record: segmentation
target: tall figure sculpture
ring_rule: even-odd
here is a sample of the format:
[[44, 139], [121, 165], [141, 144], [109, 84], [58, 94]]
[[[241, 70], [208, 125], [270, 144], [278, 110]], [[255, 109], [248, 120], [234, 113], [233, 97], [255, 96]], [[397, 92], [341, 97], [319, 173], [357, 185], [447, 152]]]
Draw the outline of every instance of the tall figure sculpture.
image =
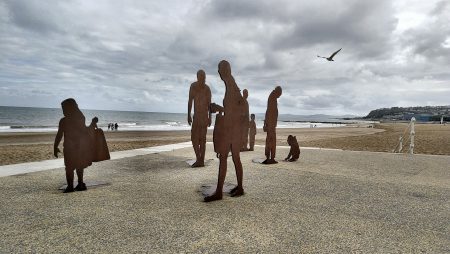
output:
[[[189, 125], [192, 125], [191, 134], [191, 139], [196, 156], [196, 161], [191, 167], [203, 167], [205, 158], [206, 141], [207, 127], [211, 125], [211, 114], [210, 110], [211, 96], [211, 92], [209, 86], [205, 82], [205, 73], [202, 69], [197, 72], [197, 81], [191, 84], [189, 93], [188, 110], [188, 121]], [[191, 115], [192, 102], [194, 102], [194, 113], [193, 122]]]
[[270, 94], [268, 100], [267, 110], [266, 111], [264, 125], [263, 129], [267, 134], [266, 138], [265, 151], [266, 160], [262, 164], [274, 164], [278, 162], [275, 160], [276, 150], [276, 129], [278, 116], [278, 112], [277, 99], [282, 95], [282, 90], [280, 86], [277, 86]]
[[214, 144], [215, 150], [219, 157], [219, 169], [217, 187], [215, 193], [204, 198], [204, 202], [208, 202], [222, 199], [223, 186], [227, 170], [227, 160], [228, 154], [231, 150], [233, 160], [235, 167], [237, 179], [237, 186], [230, 191], [231, 196], [235, 197], [243, 195], [244, 191], [242, 183], [243, 181], [243, 170], [240, 158], [240, 150], [242, 146], [242, 125], [244, 118], [244, 102], [239, 89], [231, 73], [231, 69], [230, 65], [227, 61], [223, 60], [218, 64], [218, 71], [221, 78], [224, 82], [226, 89], [222, 107], [214, 103], [211, 104], [211, 111], [220, 113], [216, 117], [216, 124], [214, 128]]
[[248, 96], [248, 90], [244, 88], [243, 93], [244, 113], [244, 119], [242, 125], [242, 144], [241, 151], [247, 151], [250, 149], [246, 146], [248, 145], [249, 129], [249, 105], [247, 100]]

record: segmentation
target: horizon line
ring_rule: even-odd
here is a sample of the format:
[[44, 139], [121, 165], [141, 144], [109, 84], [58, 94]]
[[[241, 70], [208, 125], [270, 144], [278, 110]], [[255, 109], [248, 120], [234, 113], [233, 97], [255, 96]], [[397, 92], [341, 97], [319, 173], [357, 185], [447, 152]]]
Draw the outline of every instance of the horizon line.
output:
[[[104, 111], [108, 111], [129, 112], [150, 113], [156, 113], [177, 114], [186, 114], [187, 116], [187, 112], [172, 112], [152, 111], [148, 111], [130, 110], [126, 110], [106, 109], [98, 109], [84, 108], [80, 108], [80, 110], [89, 110]], [[323, 115], [330, 116], [346, 116], [350, 115], [356, 117], [361, 117], [361, 115], [354, 114], [350, 114], [334, 115], [322, 113], [310, 114], [293, 114], [287, 113], [285, 114], [279, 114], [282, 115], [305, 116]], [[48, 107], [28, 106], [16, 106], [4, 105], [0, 105], [0, 107], [24, 108], [29, 108], [50, 109], [62, 109], [60, 108]], [[265, 114], [265, 112], [256, 112], [252, 114]]]

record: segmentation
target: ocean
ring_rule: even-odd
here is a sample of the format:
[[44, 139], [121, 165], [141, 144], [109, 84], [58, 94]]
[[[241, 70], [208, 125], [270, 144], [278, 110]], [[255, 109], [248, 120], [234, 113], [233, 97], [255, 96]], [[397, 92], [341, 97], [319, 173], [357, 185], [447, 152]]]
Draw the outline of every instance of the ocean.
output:
[[[81, 109], [86, 118], [86, 124], [89, 125], [93, 117], [97, 116], [99, 120], [98, 126], [106, 131], [109, 123], [117, 123], [119, 127], [117, 131], [146, 131], [150, 130], [157, 131], [186, 130], [191, 130], [187, 122], [187, 113], [181, 113], [143, 112], [102, 110], [97, 110]], [[59, 121], [63, 116], [61, 108], [46, 108], [16, 107], [0, 106], [0, 132], [56, 132]], [[278, 128], [338, 127], [350, 123], [354, 123], [354, 120], [343, 120], [338, 117], [323, 115], [304, 116], [279, 114]], [[264, 114], [256, 114], [256, 122], [258, 128], [262, 128], [263, 122]]]

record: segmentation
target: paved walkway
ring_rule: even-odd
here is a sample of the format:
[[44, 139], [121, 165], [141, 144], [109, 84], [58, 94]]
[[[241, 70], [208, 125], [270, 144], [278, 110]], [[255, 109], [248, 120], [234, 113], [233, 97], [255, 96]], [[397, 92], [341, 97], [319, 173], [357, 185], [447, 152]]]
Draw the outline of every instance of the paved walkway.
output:
[[[450, 247], [450, 156], [398, 155], [399, 154], [303, 149], [299, 162], [294, 163], [282, 162], [272, 165], [252, 163], [252, 158], [264, 157], [264, 147], [256, 147], [254, 152], [241, 153], [244, 175], [245, 196], [235, 198], [227, 196], [220, 202], [202, 203], [201, 186], [216, 183], [218, 163], [211, 145], [207, 146], [207, 167], [191, 169], [185, 161], [194, 158], [193, 148], [189, 147], [153, 154], [148, 154], [115, 160], [96, 163], [86, 170], [85, 180], [104, 181], [109, 184], [82, 192], [63, 194], [58, 188], [65, 183], [65, 174], [62, 168], [0, 178], [0, 253], [63, 253], [76, 251], [82, 253], [450, 253]], [[228, 158], [227, 183], [235, 184], [236, 180], [232, 159]], [[285, 146], [277, 149], [277, 158], [282, 159], [289, 152]]]
[[[14, 164], [10, 165], [0, 166], [0, 177], [23, 174], [28, 173], [41, 171], [58, 168], [64, 167], [64, 159], [53, 159], [51, 160], [47, 160], [34, 162]], [[129, 150], [113, 152], [110, 153], [111, 157], [111, 160], [114, 160], [131, 157], [142, 155], [153, 154], [163, 152], [171, 151], [192, 146], [191, 142], [185, 142], [181, 143], [159, 146], [151, 147]]]
[[[33, 162], [14, 164], [10, 165], [0, 166], [0, 177], [16, 175], [47, 170], [64, 167], [64, 163], [63, 159], [51, 159], [53, 160], [48, 160]], [[171, 151], [178, 149], [190, 147], [192, 146], [192, 142], [183, 142], [174, 144], [159, 146], [150, 147], [123, 151], [111, 152], [111, 160], [114, 160], [131, 157], [142, 155], [145, 155]], [[311, 147], [303, 147], [300, 149], [315, 149], [324, 150], [324, 149]], [[256, 147], [264, 147], [260, 145], [256, 145]], [[325, 149], [326, 150], [338, 150], [336, 149]], [[211, 145], [212, 141], [207, 144]], [[283, 147], [277, 146], [281, 149]]]

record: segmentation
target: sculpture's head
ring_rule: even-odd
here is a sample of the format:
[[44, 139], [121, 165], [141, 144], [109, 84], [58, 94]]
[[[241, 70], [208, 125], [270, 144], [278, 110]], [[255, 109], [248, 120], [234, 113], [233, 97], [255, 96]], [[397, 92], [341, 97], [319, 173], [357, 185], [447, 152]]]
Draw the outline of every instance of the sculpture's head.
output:
[[282, 94], [282, 88], [279, 86], [278, 86], [274, 89], [274, 93], [277, 98], [279, 98]]
[[75, 113], [79, 111], [79, 110], [78, 106], [76, 102], [73, 98], [69, 98], [65, 100], [61, 103], [61, 104], [64, 116], [67, 117], [74, 115]]
[[248, 98], [248, 91], [249, 90], [245, 89], [243, 91], [243, 98], [246, 99]]
[[291, 146], [295, 144], [296, 143], [297, 143], [296, 137], [291, 135], [289, 135], [287, 139], [288, 144]]
[[222, 80], [231, 76], [231, 68], [230, 64], [226, 60], [222, 60], [218, 65], [218, 72]]
[[255, 114], [251, 114], [251, 120], [255, 120]]
[[206, 76], [205, 72], [203, 70], [199, 70], [197, 73], [197, 81], [202, 84], [205, 84], [205, 80]]

